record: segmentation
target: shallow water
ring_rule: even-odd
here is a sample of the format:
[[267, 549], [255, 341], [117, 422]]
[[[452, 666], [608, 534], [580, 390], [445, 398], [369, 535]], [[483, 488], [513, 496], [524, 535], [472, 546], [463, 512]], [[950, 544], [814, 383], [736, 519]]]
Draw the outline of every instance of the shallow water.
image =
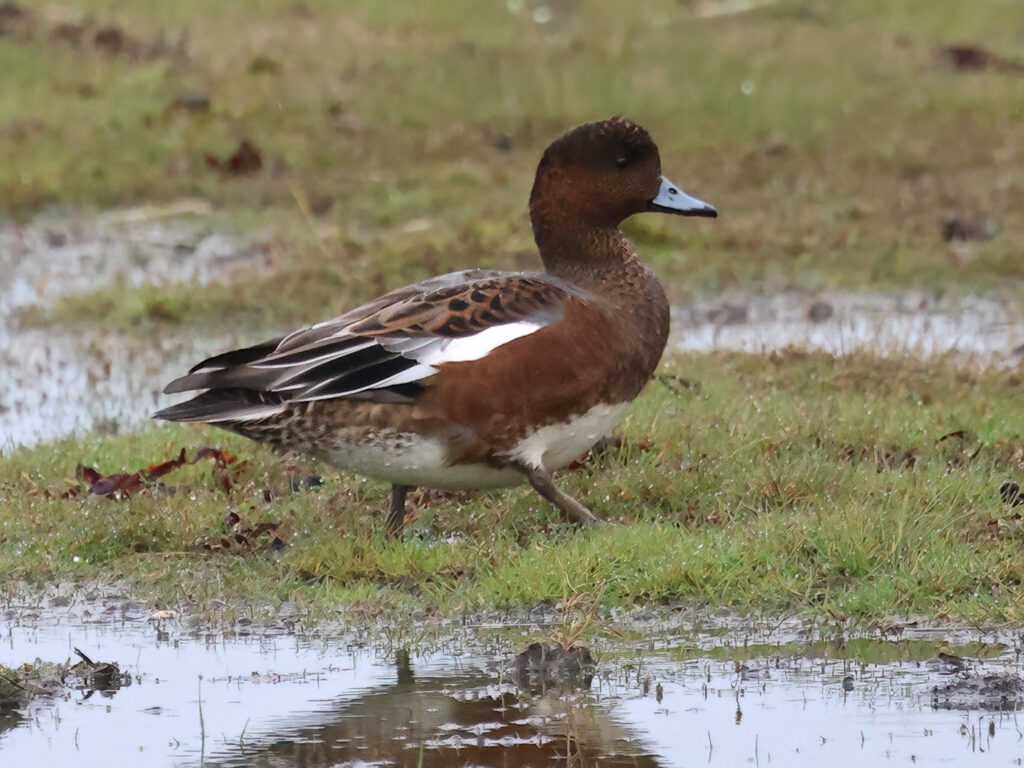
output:
[[[549, 766], [818, 765], [851, 766], [886, 764], [951, 765], [1018, 765], [1024, 749], [1017, 713], [934, 709], [931, 689], [958, 676], [932, 656], [937, 649], [984, 654], [985, 662], [967, 661], [987, 674], [1021, 674], [1020, 662], [1010, 640], [963, 631], [945, 640], [860, 641], [856, 651], [816, 643], [801, 650], [780, 633], [760, 632], [752, 648], [736, 630], [698, 633], [678, 628], [645, 638], [642, 649], [625, 645], [606, 649], [590, 687], [574, 691], [521, 692], [503, 671], [514, 653], [526, 644], [525, 631], [456, 629], [418, 648], [382, 647], [354, 634], [327, 637], [296, 635], [283, 628], [224, 635], [197, 633], [172, 619], [153, 622], [132, 602], [114, 599], [101, 604], [9, 609], [0, 622], [0, 663], [11, 666], [38, 658], [62, 662], [78, 647], [97, 660], [116, 661], [134, 677], [131, 685], [116, 691], [35, 700], [22, 714], [0, 713], [0, 763], [6, 765], [285, 766]], [[955, 645], [973, 639], [982, 644]]]

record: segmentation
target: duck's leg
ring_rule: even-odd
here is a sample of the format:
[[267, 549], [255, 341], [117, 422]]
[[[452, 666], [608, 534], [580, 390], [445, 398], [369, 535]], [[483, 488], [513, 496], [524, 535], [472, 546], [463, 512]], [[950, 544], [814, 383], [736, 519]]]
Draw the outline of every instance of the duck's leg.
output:
[[406, 511], [406, 495], [414, 487], [405, 485], [393, 484], [386, 525], [386, 532], [389, 537], [395, 536], [401, 531]]
[[599, 525], [604, 522], [592, 513], [587, 507], [559, 490], [554, 484], [549, 473], [542, 468], [520, 467], [527, 477], [531, 486], [542, 496], [558, 508], [566, 517], [569, 521], [581, 525]]

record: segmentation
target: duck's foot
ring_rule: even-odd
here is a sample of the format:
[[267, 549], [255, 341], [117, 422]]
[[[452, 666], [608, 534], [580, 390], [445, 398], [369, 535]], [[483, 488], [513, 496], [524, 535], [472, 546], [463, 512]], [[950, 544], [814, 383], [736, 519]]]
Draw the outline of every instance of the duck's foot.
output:
[[582, 525], [600, 525], [604, 522], [585, 506], [571, 497], [563, 493], [555, 486], [549, 473], [542, 468], [520, 467], [527, 477], [531, 486], [542, 496], [558, 508], [570, 522]]
[[388, 537], [395, 537], [401, 532], [406, 514], [406, 497], [408, 492], [413, 489], [413, 486], [394, 484], [392, 487], [392, 491], [386, 524], [386, 533]]

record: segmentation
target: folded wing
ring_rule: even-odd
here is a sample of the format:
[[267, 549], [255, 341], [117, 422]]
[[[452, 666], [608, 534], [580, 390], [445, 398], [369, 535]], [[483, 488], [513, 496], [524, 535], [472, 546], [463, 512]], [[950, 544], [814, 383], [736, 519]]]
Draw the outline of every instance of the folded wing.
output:
[[218, 423], [263, 419], [280, 412], [290, 404], [336, 398], [356, 398], [387, 402], [408, 402], [421, 393], [441, 364], [479, 359], [500, 346], [560, 320], [571, 289], [547, 277], [472, 270], [438, 277], [391, 293], [339, 317], [254, 346], [221, 354], [203, 361], [164, 388], [165, 393], [204, 390], [196, 397], [158, 412], [154, 417], [174, 421], [203, 421]]

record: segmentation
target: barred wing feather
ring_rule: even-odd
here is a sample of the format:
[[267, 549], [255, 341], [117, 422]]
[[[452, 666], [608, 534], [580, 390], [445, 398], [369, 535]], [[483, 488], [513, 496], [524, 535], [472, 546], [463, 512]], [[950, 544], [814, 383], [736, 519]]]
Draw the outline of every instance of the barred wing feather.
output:
[[442, 276], [397, 291], [336, 318], [248, 348], [231, 351], [205, 360], [165, 388], [166, 393], [205, 390], [191, 400], [160, 411], [155, 417], [169, 420], [225, 422], [266, 418], [286, 408], [288, 404], [336, 398], [358, 398], [389, 402], [408, 402], [423, 390], [431, 376], [445, 363], [480, 359], [502, 345], [560, 320], [565, 301], [575, 291], [547, 276], [471, 271]]

